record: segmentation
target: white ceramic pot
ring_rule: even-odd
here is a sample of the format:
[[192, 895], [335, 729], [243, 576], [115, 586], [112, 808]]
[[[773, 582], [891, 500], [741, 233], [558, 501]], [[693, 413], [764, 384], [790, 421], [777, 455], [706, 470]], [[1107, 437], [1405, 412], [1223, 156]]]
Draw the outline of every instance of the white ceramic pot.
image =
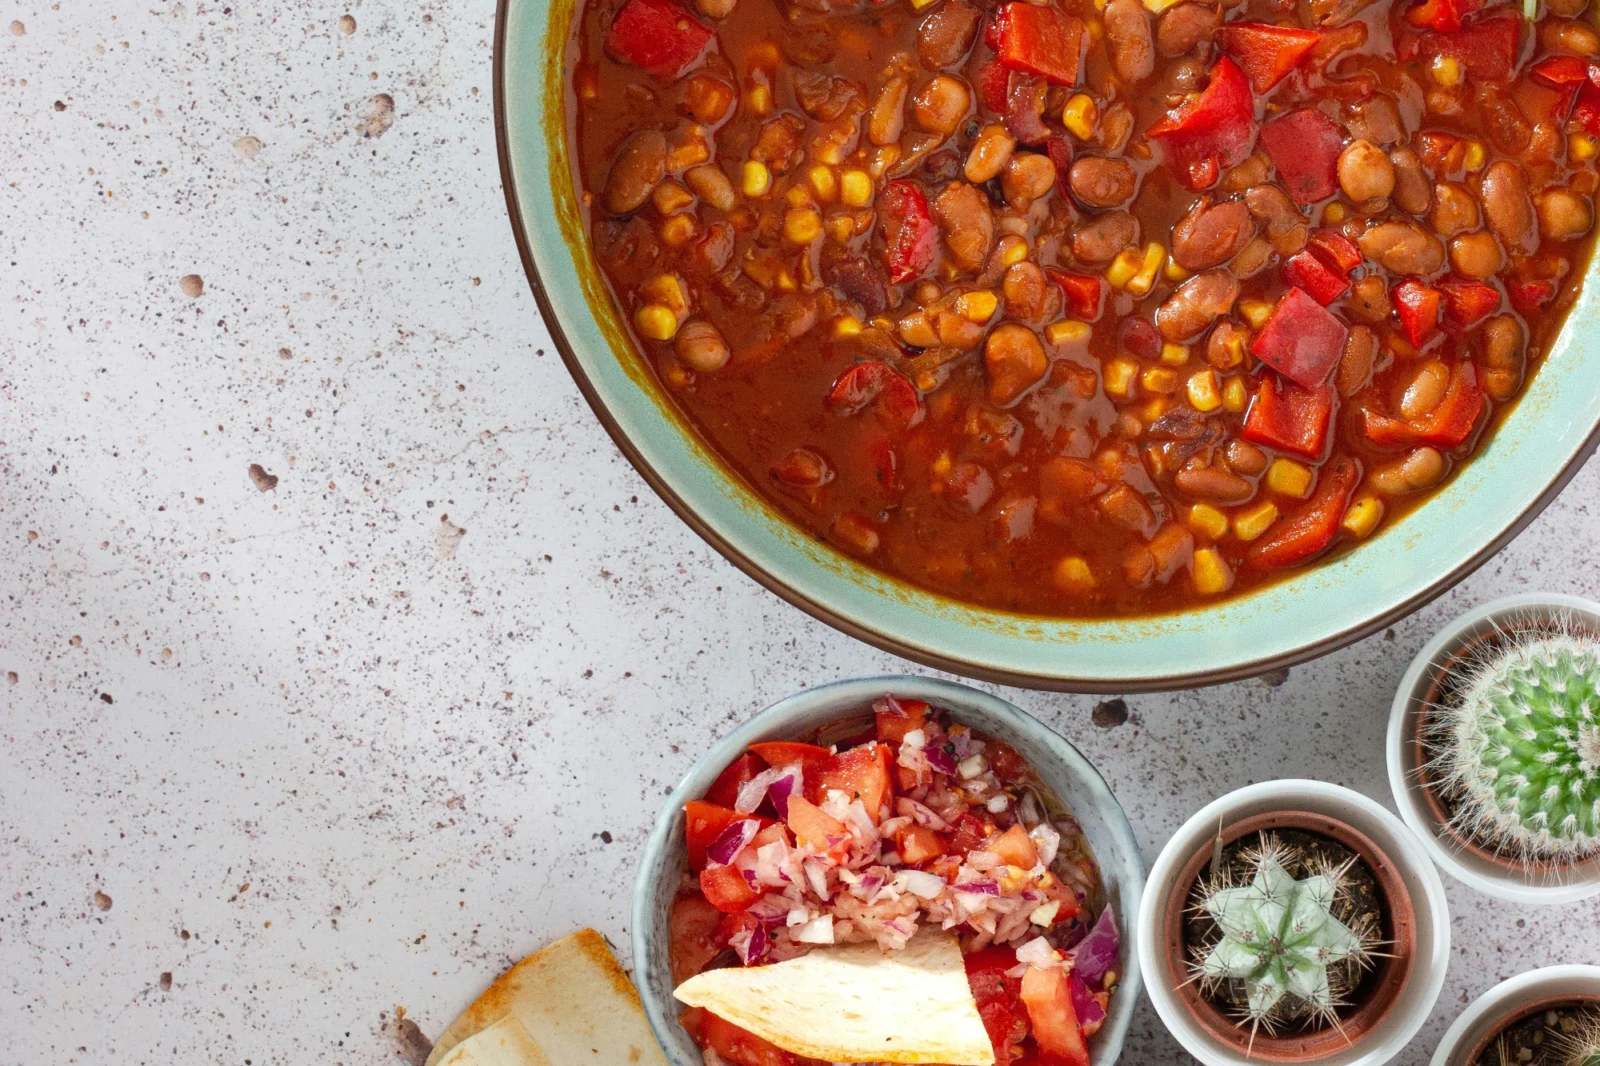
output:
[[1600, 997], [1600, 965], [1558, 965], [1523, 973], [1494, 986], [1470, 1004], [1447, 1030], [1430, 1062], [1430, 1066], [1472, 1066], [1467, 1060], [1479, 1042], [1513, 1020], [1522, 1008], [1542, 1000], [1570, 997]]
[[1415, 738], [1424, 698], [1435, 675], [1463, 646], [1502, 625], [1550, 619], [1566, 613], [1600, 630], [1600, 604], [1579, 597], [1550, 593], [1529, 593], [1502, 598], [1484, 604], [1454, 619], [1420, 650], [1403, 677], [1392, 704], [1387, 740], [1387, 768], [1394, 800], [1403, 818], [1435, 862], [1458, 880], [1479, 891], [1507, 901], [1528, 904], [1561, 904], [1600, 894], [1600, 857], [1562, 870], [1526, 869], [1500, 862], [1465, 845], [1444, 828], [1417, 777], [1424, 756]]
[[1207, 1066], [1259, 1066], [1260, 1056], [1248, 1059], [1237, 1049], [1211, 1035], [1194, 1017], [1178, 989], [1186, 978], [1169, 964], [1164, 934], [1168, 905], [1188, 862], [1201, 849], [1209, 850], [1220, 825], [1231, 825], [1254, 816], [1284, 811], [1303, 811], [1339, 820], [1364, 835], [1391, 860], [1413, 906], [1415, 946], [1412, 967], [1391, 1008], [1363, 1037], [1316, 1059], [1318, 1066], [1379, 1066], [1400, 1051], [1423, 1025], [1442, 988], [1449, 955], [1450, 928], [1442, 880], [1413, 835], [1395, 816], [1370, 798], [1338, 785], [1309, 780], [1287, 779], [1250, 785], [1212, 802], [1191, 817], [1166, 844], [1150, 872], [1138, 917], [1136, 938], [1147, 991], [1161, 1019], [1184, 1049]]

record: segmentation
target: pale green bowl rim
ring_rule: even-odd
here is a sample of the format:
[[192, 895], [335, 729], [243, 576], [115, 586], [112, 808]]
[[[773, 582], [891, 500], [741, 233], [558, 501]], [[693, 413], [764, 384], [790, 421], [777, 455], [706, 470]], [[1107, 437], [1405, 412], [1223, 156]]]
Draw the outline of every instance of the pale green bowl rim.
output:
[[[617, 445], [648, 483], [691, 528], [749, 576], [805, 612], [857, 638], [928, 666], [1007, 684], [1077, 691], [1148, 691], [1226, 682], [1303, 662], [1380, 630], [1434, 598], [1486, 561], [1527, 525], [1570, 479], [1600, 440], [1600, 345], [1578, 343], [1600, 323], [1600, 293], [1582, 292], [1557, 342], [1510, 417], [1480, 454], [1430, 502], [1356, 551], [1249, 595], [1177, 614], [1102, 620], [1047, 619], [978, 608], [916, 589], [865, 567], [793, 527], [715, 459], [632, 351], [590, 255], [574, 253], [583, 237], [564, 149], [563, 63], [547, 59], [559, 49], [563, 58], [575, 0], [498, 0], [493, 76], [498, 154], [513, 234], [541, 314], [571, 375]], [[510, 71], [540, 72], [513, 86]]]

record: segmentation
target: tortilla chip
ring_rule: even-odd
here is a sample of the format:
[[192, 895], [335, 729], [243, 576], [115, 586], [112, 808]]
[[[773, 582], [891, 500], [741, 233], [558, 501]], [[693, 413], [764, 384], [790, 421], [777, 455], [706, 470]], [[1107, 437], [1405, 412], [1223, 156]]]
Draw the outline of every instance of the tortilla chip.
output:
[[441, 1066], [445, 1058], [458, 1044], [511, 1016], [542, 1051], [544, 1058], [531, 1060], [530, 1066], [611, 1066], [668, 1066], [642, 1010], [637, 992], [597, 931], [586, 929], [552, 944], [523, 960], [495, 981], [438, 1039], [425, 1066]]
[[968, 982], [959, 946], [954, 936], [938, 930], [924, 930], [900, 950], [886, 952], [872, 943], [820, 949], [800, 958], [764, 966], [710, 970], [691, 978], [675, 989], [676, 998], [688, 1005], [702, 1007], [792, 1053], [831, 1062], [916, 1064], [937, 1063], [953, 1066], [994, 1066], [995, 1056]]
[[440, 1062], [440, 1066], [551, 1066], [549, 1059], [516, 1017], [508, 1015], [500, 1021], [456, 1045]]

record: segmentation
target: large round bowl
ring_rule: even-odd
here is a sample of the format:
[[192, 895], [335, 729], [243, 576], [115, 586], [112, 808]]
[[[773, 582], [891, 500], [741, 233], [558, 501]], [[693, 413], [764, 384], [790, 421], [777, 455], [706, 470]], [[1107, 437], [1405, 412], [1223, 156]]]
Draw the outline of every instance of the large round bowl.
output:
[[755, 741], [798, 738], [817, 728], [869, 710], [871, 702], [886, 693], [923, 700], [951, 712], [955, 720], [1009, 743], [1035, 769], [1044, 785], [1069, 808], [1082, 827], [1094, 855], [1123, 937], [1119, 961], [1124, 977], [1109, 1005], [1105, 1025], [1090, 1041], [1092, 1066], [1113, 1066], [1120, 1052], [1141, 988], [1138, 949], [1131, 926], [1139, 908], [1145, 877], [1143, 862], [1125, 812], [1095, 768], [1065, 739], [1005, 700], [956, 683], [921, 677], [887, 676], [837, 682], [790, 696], [752, 718], [705, 753], [666, 801], [647, 842], [636, 881], [632, 915], [632, 944], [635, 982], [653, 1030], [673, 1066], [701, 1066], [702, 1055], [677, 1020], [683, 1007], [673, 998], [667, 916], [687, 867], [683, 807], [687, 801], [701, 798], [720, 772]]
[[741, 569], [793, 605], [863, 640], [926, 665], [1009, 684], [1080, 691], [1151, 690], [1228, 681], [1312, 658], [1373, 632], [1427, 602], [1488, 559], [1552, 499], [1600, 438], [1600, 345], [1576, 342], [1600, 324], [1600, 293], [1585, 292], [1554, 350], [1531, 382], [1510, 420], [1482, 452], [1430, 502], [1361, 549], [1247, 596], [1179, 614], [1090, 621], [1031, 617], [962, 604], [891, 579], [847, 557], [791, 525], [713, 455], [633, 351], [583, 232], [564, 135], [567, 113], [563, 85], [576, 0], [498, 0], [494, 78], [498, 146], [513, 230], [544, 321], [576, 382], [624, 454], [684, 521]]

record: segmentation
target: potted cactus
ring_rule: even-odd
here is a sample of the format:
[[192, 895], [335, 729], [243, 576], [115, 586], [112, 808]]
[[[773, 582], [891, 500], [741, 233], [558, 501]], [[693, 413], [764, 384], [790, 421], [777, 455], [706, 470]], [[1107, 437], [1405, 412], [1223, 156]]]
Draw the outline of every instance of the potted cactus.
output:
[[1444, 868], [1479, 890], [1519, 902], [1564, 902], [1600, 893], [1600, 605], [1562, 596], [1521, 596], [1488, 604], [1454, 621], [1420, 653], [1403, 681], [1391, 715], [1388, 756], [1391, 784], [1403, 815]]
[[1600, 966], [1567, 965], [1548, 967], [1519, 975], [1490, 989], [1470, 1005], [1449, 1028], [1433, 1056], [1430, 1066], [1600, 1066]]
[[1251, 786], [1216, 801], [1194, 816], [1169, 842], [1154, 867], [1140, 911], [1138, 942], [1152, 1000], [1166, 1025], [1190, 1054], [1211, 1066], [1259, 1062], [1378, 1064], [1393, 1056], [1420, 1027], [1442, 984], [1450, 934], [1441, 883], [1422, 851], [1397, 819], [1374, 802], [1347, 789], [1314, 781], [1277, 781]]

